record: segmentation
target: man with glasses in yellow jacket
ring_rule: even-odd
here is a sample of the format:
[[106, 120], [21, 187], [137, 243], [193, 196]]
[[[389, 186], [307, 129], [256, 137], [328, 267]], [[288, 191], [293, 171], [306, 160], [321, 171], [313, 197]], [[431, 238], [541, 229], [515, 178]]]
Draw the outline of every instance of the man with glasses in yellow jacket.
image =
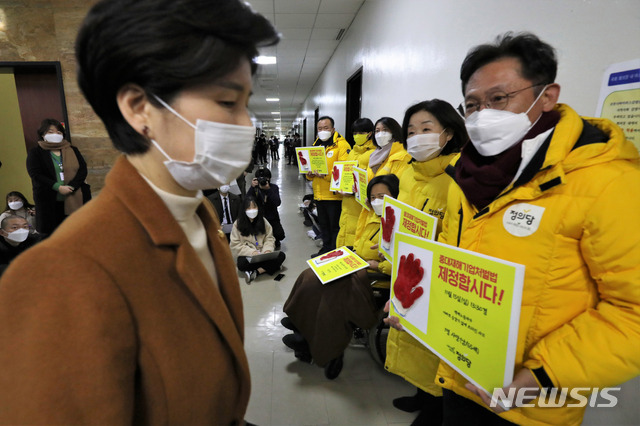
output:
[[[461, 70], [466, 126], [471, 142], [466, 145], [451, 172], [456, 182], [450, 188], [447, 211], [439, 241], [526, 266], [513, 382], [504, 388], [505, 394], [511, 389], [533, 388], [527, 395], [538, 393], [542, 389], [602, 388], [618, 385], [640, 374], [640, 237], [634, 225], [640, 222], [640, 173], [637, 150], [617, 125], [607, 119], [583, 118], [567, 105], [557, 103], [561, 88], [555, 81], [557, 65], [554, 49], [532, 34], [504, 34], [493, 43], [477, 46], [465, 58]], [[497, 407], [489, 409], [489, 396], [469, 383], [442, 361], [434, 381], [444, 388], [444, 424], [552, 424], [579, 425], [586, 409], [569, 396], [562, 408], [541, 407], [538, 397], [527, 407], [515, 407], [506, 412]]]

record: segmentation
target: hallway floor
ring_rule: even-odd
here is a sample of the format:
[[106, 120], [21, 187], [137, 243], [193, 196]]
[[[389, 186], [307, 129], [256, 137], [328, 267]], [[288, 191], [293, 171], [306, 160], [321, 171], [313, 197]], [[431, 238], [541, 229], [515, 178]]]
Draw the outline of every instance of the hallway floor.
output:
[[[290, 332], [280, 325], [284, 303], [299, 273], [307, 267], [306, 262], [318, 248], [306, 234], [310, 227], [303, 226], [303, 217], [299, 210], [303, 195], [312, 191], [306, 187], [306, 179], [298, 173], [297, 166], [287, 165], [283, 155], [281, 160], [273, 162], [269, 167], [273, 175], [272, 181], [280, 187], [282, 202], [280, 209], [281, 219], [286, 235], [281, 247], [287, 256], [282, 273], [286, 276], [278, 282], [268, 275], [259, 276], [250, 286], [244, 283], [244, 276], [240, 278], [244, 302], [245, 322], [245, 346], [250, 365], [252, 380], [252, 390], [246, 421], [262, 426], [275, 425], [409, 425], [415, 416], [395, 409], [391, 402], [393, 398], [413, 394], [416, 389], [399, 377], [387, 372], [375, 362], [366, 348], [354, 346], [348, 348], [345, 354], [344, 367], [339, 377], [332, 381], [325, 378], [323, 368], [303, 363], [295, 358], [292, 351], [283, 344], [281, 338]], [[249, 187], [251, 176], [246, 176]]]

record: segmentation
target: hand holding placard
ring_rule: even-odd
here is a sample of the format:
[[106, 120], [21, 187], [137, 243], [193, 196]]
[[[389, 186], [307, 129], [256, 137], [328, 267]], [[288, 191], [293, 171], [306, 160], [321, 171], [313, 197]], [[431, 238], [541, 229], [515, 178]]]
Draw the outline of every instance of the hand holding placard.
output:
[[393, 285], [393, 289], [395, 297], [400, 303], [403, 309], [409, 309], [418, 298], [422, 295], [424, 291], [422, 287], [417, 287], [424, 275], [424, 270], [420, 265], [420, 259], [415, 259], [412, 253], [407, 257], [401, 255], [397, 278]]

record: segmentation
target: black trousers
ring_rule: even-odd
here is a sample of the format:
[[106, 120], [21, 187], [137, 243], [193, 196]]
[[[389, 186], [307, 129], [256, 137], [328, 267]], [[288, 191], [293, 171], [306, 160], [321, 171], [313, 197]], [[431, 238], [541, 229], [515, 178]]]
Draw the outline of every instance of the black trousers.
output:
[[272, 231], [275, 239], [279, 242], [285, 239], [285, 232], [283, 228], [280, 220], [271, 219], [267, 219], [269, 223], [272, 227]]
[[280, 269], [280, 267], [286, 258], [285, 252], [280, 252], [277, 258], [267, 261], [255, 263], [249, 263], [246, 256], [238, 256], [237, 261], [237, 266], [240, 271], [253, 271], [262, 268], [270, 275], [272, 275]]
[[458, 395], [454, 392], [447, 389], [443, 389], [443, 426], [475, 425], [482, 426], [505, 426], [514, 424], [502, 418], [493, 412], [479, 405], [473, 401]]
[[318, 222], [320, 229], [323, 242], [323, 246], [318, 254], [322, 254], [330, 251], [336, 248], [336, 240], [340, 229], [339, 225], [342, 205], [342, 200], [322, 200], [316, 202], [318, 213]]

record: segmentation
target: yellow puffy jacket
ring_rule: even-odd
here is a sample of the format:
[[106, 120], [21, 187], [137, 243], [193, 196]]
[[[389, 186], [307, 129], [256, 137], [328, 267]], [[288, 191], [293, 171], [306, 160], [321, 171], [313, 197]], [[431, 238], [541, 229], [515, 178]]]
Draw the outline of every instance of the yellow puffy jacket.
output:
[[[372, 208], [369, 210], [363, 209], [358, 220], [354, 245], [354, 251], [362, 258], [366, 260], [379, 260], [377, 249], [371, 249], [371, 246], [378, 243], [379, 239], [380, 223], [380, 217], [376, 215]], [[377, 271], [391, 276], [391, 263], [387, 260], [379, 262]]]
[[[480, 213], [468, 202], [457, 185], [451, 185], [447, 215], [440, 238], [441, 242], [526, 265], [514, 371], [529, 368], [541, 385], [563, 388], [615, 386], [640, 374], [640, 237], [636, 227], [640, 222], [640, 168], [638, 164], [638, 151], [615, 124], [605, 119], [583, 119], [567, 105], [556, 105], [561, 117], [549, 142], [541, 146], [547, 150], [541, 167], [535, 167], [528, 182], [515, 188], [509, 187]], [[500, 416], [517, 424], [548, 424], [579, 425], [585, 408], [536, 408], [514, 408]], [[466, 380], [442, 361], [437, 376], [437, 383], [479, 403], [479, 399], [464, 387]], [[514, 236], [513, 211], [532, 211], [525, 236]]]
[[[339, 223], [340, 227], [336, 242], [336, 247], [347, 246], [354, 246], [354, 242], [356, 227], [362, 208], [362, 206], [356, 201], [354, 196], [350, 194], [344, 194], [342, 200], [342, 210]], [[357, 161], [359, 168], [367, 170], [368, 166], [369, 158], [375, 147], [372, 140], [368, 140], [361, 146], [356, 145], [352, 148], [347, 157], [346, 161]]]
[[370, 167], [367, 169], [369, 182], [374, 177], [382, 175], [394, 174], [399, 178], [408, 167], [409, 163], [412, 159], [411, 155], [407, 152], [401, 142], [394, 142], [388, 156], [379, 167], [375, 173], [373, 171]]
[[[325, 147], [327, 160], [328, 174], [322, 177], [317, 177], [309, 178], [307, 175], [307, 179], [313, 182], [313, 187], [314, 199], [318, 201], [329, 200], [341, 200], [343, 196], [338, 193], [330, 190], [331, 174], [333, 167], [333, 163], [336, 161], [345, 161], [350, 150], [350, 145], [336, 130], [333, 135], [333, 144]], [[313, 145], [314, 146], [319, 146], [323, 145], [322, 141], [317, 138]]]
[[[447, 204], [447, 197], [450, 184], [454, 181], [444, 172], [449, 163], [459, 154], [452, 154], [445, 156], [440, 156], [425, 162], [419, 162], [413, 161], [400, 178], [400, 193], [398, 199], [403, 202], [432, 215], [438, 217], [437, 232], [442, 228], [441, 222], [444, 217]], [[387, 370], [402, 377], [414, 385], [435, 396], [442, 396], [442, 389], [434, 381], [439, 362], [439, 358], [406, 332], [401, 332], [391, 329], [387, 341], [387, 356], [385, 366]]]

